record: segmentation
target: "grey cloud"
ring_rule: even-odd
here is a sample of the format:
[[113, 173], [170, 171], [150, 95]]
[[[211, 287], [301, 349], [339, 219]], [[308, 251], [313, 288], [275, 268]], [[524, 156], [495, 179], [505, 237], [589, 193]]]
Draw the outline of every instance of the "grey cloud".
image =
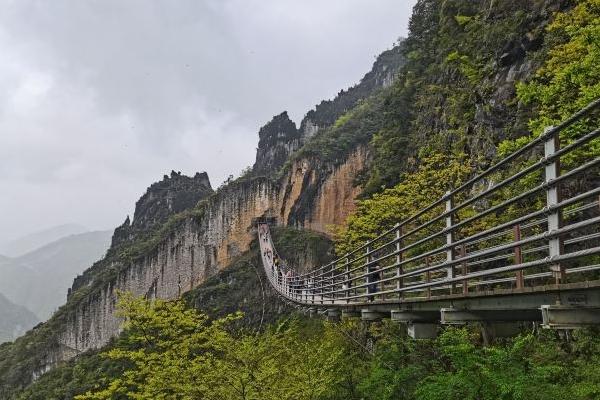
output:
[[157, 1], [137, 0], [76, 1], [0, 0], [0, 213], [0, 241], [50, 225], [75, 222], [94, 228], [108, 228], [120, 223], [147, 186], [173, 168], [189, 174], [206, 169], [214, 185], [253, 162], [258, 128], [273, 115], [286, 109], [297, 122], [317, 102], [356, 82], [369, 68], [375, 55], [392, 45], [397, 37], [404, 35], [413, 1], [381, 0], [204, 0]]

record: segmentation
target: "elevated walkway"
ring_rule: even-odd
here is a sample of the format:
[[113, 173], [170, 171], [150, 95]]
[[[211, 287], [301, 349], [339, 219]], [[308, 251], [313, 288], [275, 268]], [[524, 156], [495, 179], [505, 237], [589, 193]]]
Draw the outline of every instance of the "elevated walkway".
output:
[[[263, 265], [270, 283], [283, 298], [301, 307], [328, 314], [331, 318], [360, 316], [369, 321], [387, 317], [410, 326], [415, 337], [427, 336], [437, 324], [492, 323], [539, 322], [547, 328], [570, 329], [600, 323], [600, 154], [588, 151], [599, 143], [600, 128], [582, 134], [578, 121], [599, 121], [600, 98], [520, 149], [410, 217], [361, 246], [328, 264], [301, 275], [276, 253], [268, 224], [261, 223], [257, 226]], [[540, 160], [534, 161], [537, 154], [544, 154]]]

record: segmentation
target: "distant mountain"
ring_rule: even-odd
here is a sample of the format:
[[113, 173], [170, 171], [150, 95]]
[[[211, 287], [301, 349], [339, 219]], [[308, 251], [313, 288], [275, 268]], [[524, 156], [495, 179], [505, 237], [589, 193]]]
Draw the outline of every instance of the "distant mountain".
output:
[[0, 257], [0, 292], [13, 302], [24, 306], [33, 312], [42, 320], [47, 319], [56, 308], [65, 303], [67, 291], [73, 281], [73, 277], [81, 273], [104, 255], [109, 246], [112, 235], [112, 231], [97, 231], [68, 236], [52, 242], [19, 257], [10, 258]]
[[0, 293], [0, 343], [13, 340], [20, 336], [37, 324], [39, 320], [31, 311], [24, 307], [13, 303]]
[[32, 251], [49, 243], [70, 235], [79, 234], [88, 231], [88, 229], [78, 224], [64, 224], [32, 233], [5, 243], [0, 243], [0, 253], [10, 257], [17, 257]]

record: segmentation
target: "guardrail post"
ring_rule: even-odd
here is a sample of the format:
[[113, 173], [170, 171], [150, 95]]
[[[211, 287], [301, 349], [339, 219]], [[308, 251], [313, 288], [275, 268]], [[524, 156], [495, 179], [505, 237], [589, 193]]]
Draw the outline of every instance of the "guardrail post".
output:
[[[560, 159], [556, 159], [546, 164], [545, 169], [545, 183], [549, 184], [560, 175]], [[546, 190], [547, 206], [549, 210], [561, 201], [560, 196], [560, 188], [558, 184], [548, 185]], [[547, 224], [549, 233], [562, 227], [562, 210], [557, 209], [549, 211]], [[557, 132], [545, 141], [544, 147], [546, 159], [551, 156], [560, 148], [559, 134]], [[548, 242], [549, 248], [549, 257], [557, 256], [563, 253], [563, 242], [561, 237], [551, 237]], [[564, 266], [559, 263], [550, 267], [557, 284], [567, 281]], [[552, 127], [547, 127], [546, 132], [554, 128]]]
[[304, 299], [307, 304], [309, 301], [310, 294], [311, 290], [310, 285], [310, 277], [308, 276], [306, 276], [303, 281], [304, 287]]
[[[371, 246], [367, 243], [369, 243], [367, 240], [366, 244], [366, 248], [365, 267], [365, 274], [366, 293], [370, 295], [370, 287], [369, 283], [370, 279], [370, 266], [369, 264], [371, 260], [371, 255], [369, 254], [371, 249]], [[369, 300], [369, 296], [367, 296], [366, 298], [367, 302]]]
[[[465, 279], [462, 282], [462, 291], [464, 295], [468, 294], [468, 281], [469, 280]], [[466, 261], [461, 262], [462, 268], [462, 275], [466, 276], [468, 273], [468, 266]], [[466, 245], [463, 243], [460, 248], [460, 252], [461, 258], [465, 258], [467, 253], [466, 249]]]
[[[521, 246], [517, 245], [514, 249], [514, 261], [515, 265], [522, 264], [523, 260]], [[524, 286], [524, 275], [523, 270], [517, 270], [516, 273], [516, 288], [521, 290]], [[514, 241], [517, 242], [521, 240], [521, 232], [520, 225], [517, 224], [513, 227]]]
[[348, 304], [350, 300], [348, 298], [350, 295], [350, 288], [351, 284], [349, 270], [350, 269], [349, 262], [349, 256], [350, 255], [346, 254], [345, 261], [345, 273], [344, 277], [346, 288], [347, 289], [345, 293], [346, 301]]
[[[331, 276], [330, 291], [334, 291], [336, 290], [335, 281], [335, 273], [336, 267], [335, 269], [336, 263], [337, 262], [333, 262], [331, 265]], [[332, 304], [335, 304], [336, 292], [332, 293]]]
[[396, 226], [396, 251], [397, 253], [396, 258], [396, 262], [398, 266], [396, 270], [396, 275], [397, 279], [396, 284], [396, 290], [398, 290], [398, 297], [401, 301], [403, 298], [403, 292], [399, 290], [401, 290], [403, 286], [403, 279], [400, 277], [403, 273], [403, 269], [400, 264], [403, 258], [401, 251], [402, 247], [402, 240], [400, 239], [402, 234], [402, 228], [399, 222]]
[[[427, 283], [430, 283], [431, 281], [431, 273], [428, 269], [426, 272], [426, 279]], [[431, 298], [431, 286], [428, 286], [427, 289], [427, 298]], [[425, 259], [426, 268], [429, 268], [430, 264], [430, 259], [431, 258], [427, 257]]]
[[[449, 213], [446, 217], [446, 227], [447, 231], [446, 238], [446, 243], [449, 247], [446, 252], [447, 254], [446, 258], [448, 262], [454, 261], [454, 248], [452, 245], [454, 241], [454, 233], [452, 229], [454, 221], [454, 215]], [[447, 197], [446, 202], [446, 212], [450, 212], [453, 207], [453, 197], [449, 194], [452, 192], [448, 191], [446, 194]], [[447, 279], [451, 279], [455, 277], [455, 266], [447, 267]], [[455, 289], [455, 285], [453, 282], [451, 285], [451, 293], [453, 293]]]

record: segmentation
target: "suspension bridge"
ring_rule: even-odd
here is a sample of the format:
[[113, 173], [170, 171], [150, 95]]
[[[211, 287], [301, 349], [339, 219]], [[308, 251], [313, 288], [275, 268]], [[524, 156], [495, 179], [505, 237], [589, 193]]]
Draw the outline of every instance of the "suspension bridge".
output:
[[[537, 322], [546, 328], [571, 329], [600, 323], [600, 130], [598, 114], [600, 103], [599, 98], [555, 127], [548, 127], [543, 134], [413, 215], [334, 261], [305, 273], [300, 273], [285, 262], [276, 251], [267, 223], [259, 223], [257, 228], [263, 267], [271, 285], [284, 300], [316, 312], [321, 312], [330, 318], [359, 317], [367, 321], [389, 318], [407, 324], [409, 334], [415, 338], [434, 337], [440, 324], [481, 323], [497, 336], [512, 335], [522, 323]], [[597, 129], [586, 130], [591, 125]]]

